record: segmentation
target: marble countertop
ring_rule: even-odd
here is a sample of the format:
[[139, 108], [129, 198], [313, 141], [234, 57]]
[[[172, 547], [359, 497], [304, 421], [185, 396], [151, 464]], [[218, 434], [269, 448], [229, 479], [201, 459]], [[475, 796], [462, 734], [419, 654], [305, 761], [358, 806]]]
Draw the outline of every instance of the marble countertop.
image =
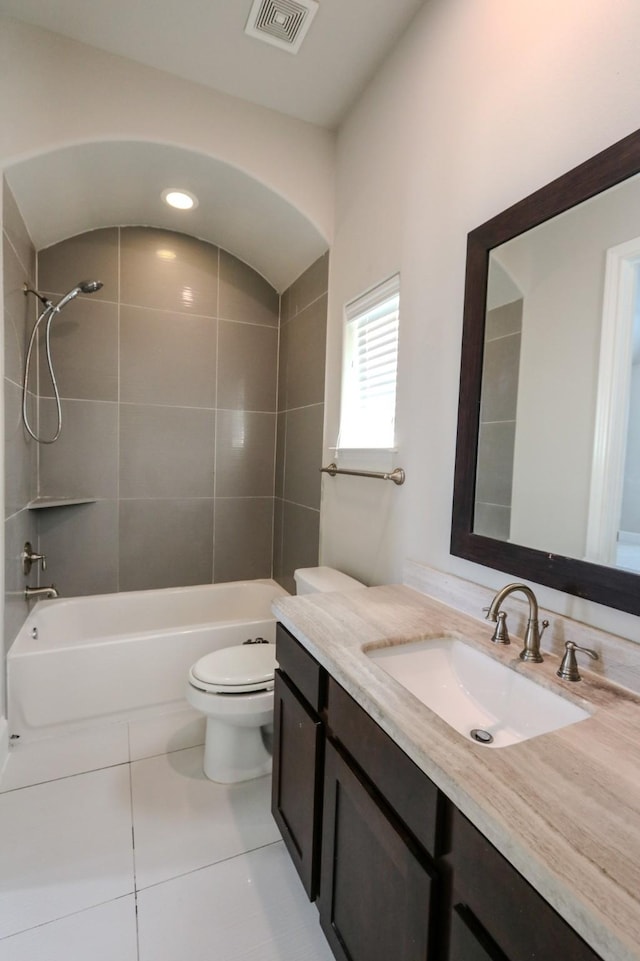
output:
[[[385, 586], [340, 593], [277, 598], [273, 608], [277, 617], [315, 657], [605, 961], [640, 961], [640, 697], [589, 672], [581, 662], [582, 681], [574, 684], [560, 681], [555, 674], [560, 659], [547, 653], [543, 664], [525, 664], [517, 658], [522, 645], [516, 637], [508, 648], [491, 644], [491, 626], [404, 586]], [[507, 747], [494, 749], [479, 745], [459, 734], [389, 676], [363, 652], [365, 648], [405, 643], [433, 633], [456, 633], [526, 675], [588, 709], [592, 716], [577, 724]]]

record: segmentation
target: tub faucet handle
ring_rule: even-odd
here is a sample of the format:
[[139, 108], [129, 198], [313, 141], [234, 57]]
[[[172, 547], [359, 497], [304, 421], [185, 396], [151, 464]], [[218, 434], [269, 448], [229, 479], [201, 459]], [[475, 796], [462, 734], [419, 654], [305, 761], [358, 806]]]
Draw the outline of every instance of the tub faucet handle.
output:
[[29, 575], [33, 564], [40, 562], [42, 571], [46, 571], [46, 555], [34, 552], [31, 543], [26, 541], [21, 555], [22, 569], [25, 576]]

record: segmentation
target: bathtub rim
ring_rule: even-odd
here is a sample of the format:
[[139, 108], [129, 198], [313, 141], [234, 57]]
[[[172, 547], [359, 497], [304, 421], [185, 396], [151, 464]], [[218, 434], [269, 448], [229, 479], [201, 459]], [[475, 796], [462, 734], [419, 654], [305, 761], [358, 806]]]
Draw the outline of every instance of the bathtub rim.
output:
[[[150, 720], [177, 713], [188, 707], [183, 691], [183, 682], [187, 675], [188, 666], [201, 656], [224, 645], [204, 638], [209, 630], [216, 636], [227, 629], [234, 634], [232, 644], [240, 644], [247, 637], [260, 634], [274, 643], [276, 618], [271, 609], [253, 612], [251, 616], [221, 620], [212, 619], [199, 624], [190, 624], [183, 629], [172, 626], [165, 630], [135, 631], [123, 634], [110, 634], [103, 638], [64, 645], [58, 641], [41, 648], [33, 647], [38, 643], [29, 636], [29, 621], [39, 605], [49, 608], [61, 602], [80, 604], [96, 599], [109, 598], [118, 600], [120, 593], [38, 601], [26, 620], [7, 655], [7, 717], [9, 730], [24, 743], [49, 737], [103, 729], [108, 726]], [[117, 703], [120, 697], [120, 680], [132, 662], [135, 670], [139, 670], [141, 658], [138, 654], [150, 651], [155, 640], [168, 655], [167, 673], [162, 674], [163, 661], [160, 655], [160, 690], [179, 684], [180, 693], [136, 703], [129, 703], [125, 710], [111, 706], [73, 719], [55, 720], [50, 714], [49, 723], [30, 723], [30, 707], [38, 691], [43, 692], [44, 704], [52, 703], [61, 692], [52, 679], [59, 673], [63, 690], [66, 685], [66, 678], [75, 677], [72, 659], [77, 651], [81, 659], [92, 658], [94, 652], [100, 665], [105, 664], [99, 651], [105, 651], [106, 663], [111, 665], [111, 679], [105, 691], [118, 691]], [[288, 596], [287, 590], [271, 578], [256, 579], [128, 593], [146, 598], [160, 592], [164, 594], [209, 591], [234, 585], [249, 588], [260, 584], [271, 589], [271, 601], [280, 596]], [[122, 661], [123, 674], [119, 671], [114, 680], [114, 657], [118, 648], [124, 651], [130, 642], [133, 662]], [[35, 688], [30, 695], [21, 694], [16, 684], [29, 683], [29, 675], [34, 679]], [[182, 638], [192, 654], [173, 650]], [[176, 662], [183, 660], [183, 653], [188, 659], [176, 669]], [[144, 680], [148, 675], [146, 667], [143, 675], [137, 675]], [[60, 665], [55, 661], [59, 654], [63, 659]], [[97, 671], [90, 676], [101, 677]]]
[[[124, 597], [131, 599], [152, 599], [160, 594], [164, 596], [183, 596], [192, 592], [200, 594], [230, 587], [251, 587], [257, 584], [275, 588], [272, 600], [281, 596], [290, 596], [288, 591], [273, 579], [246, 579], [215, 584], [188, 585], [177, 587], [150, 589], [141, 591], [115, 592], [38, 600], [34, 604], [5, 655], [7, 664], [15, 658], [50, 654], [82, 647], [125, 642], [128, 637], [144, 639], [157, 635], [165, 636], [171, 633], [187, 634], [205, 628], [208, 623], [218, 626], [238, 623], [239, 618], [227, 618], [223, 620], [204, 620], [190, 623], [184, 627], [173, 625], [163, 628], [152, 628], [130, 632], [125, 631], [100, 635], [87, 643], [75, 641], [66, 643], [57, 641], [54, 645], [48, 641], [46, 646], [32, 647], [34, 640], [29, 634], [34, 619], [48, 610], [80, 605], [90, 606], [91, 602], [112, 599], [114, 603]], [[264, 616], [246, 618], [247, 625], [264, 620]]]

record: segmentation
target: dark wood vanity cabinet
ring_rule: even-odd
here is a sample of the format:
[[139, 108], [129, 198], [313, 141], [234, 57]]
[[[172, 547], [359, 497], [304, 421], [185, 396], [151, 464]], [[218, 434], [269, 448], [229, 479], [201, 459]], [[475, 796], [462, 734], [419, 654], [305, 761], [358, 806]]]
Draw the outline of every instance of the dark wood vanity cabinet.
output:
[[538, 961], [557, 957], [563, 961], [602, 961], [597, 955], [519, 873], [452, 804], [448, 813], [449, 825], [449, 852], [444, 860], [448, 865], [452, 882], [450, 939], [448, 961]]
[[401, 827], [390, 810], [380, 803], [378, 795], [352, 768], [348, 760], [329, 742], [326, 752], [321, 884], [319, 903], [320, 923], [335, 956], [340, 961], [420, 961], [435, 957], [430, 950], [434, 872], [418, 845]]
[[[318, 713], [322, 706], [324, 677], [317, 664], [288, 632], [278, 626], [277, 649], [280, 668], [275, 674], [272, 800], [272, 812], [309, 899], [315, 900], [318, 889], [324, 747], [324, 728]], [[295, 676], [295, 683], [289, 678]]]
[[282, 626], [278, 624], [274, 732], [273, 813], [310, 900], [317, 900], [322, 927], [337, 961], [548, 961], [602, 961], [591, 949], [353, 699]]
[[437, 880], [434, 863], [439, 793], [430, 781], [339, 685], [325, 674], [296, 640], [279, 624], [277, 635], [277, 661], [275, 696], [272, 811], [309, 897], [318, 899], [321, 926], [338, 961], [436, 961], [433, 924]]
[[439, 793], [430, 781], [339, 685], [329, 678], [326, 717], [328, 736], [325, 758], [319, 910], [321, 924], [337, 961], [436, 961], [438, 949], [435, 924], [439, 880], [434, 863]]

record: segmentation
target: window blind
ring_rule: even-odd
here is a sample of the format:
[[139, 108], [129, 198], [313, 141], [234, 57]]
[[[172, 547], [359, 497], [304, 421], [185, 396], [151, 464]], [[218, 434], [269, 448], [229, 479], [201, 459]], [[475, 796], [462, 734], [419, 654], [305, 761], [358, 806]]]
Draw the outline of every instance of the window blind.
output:
[[399, 319], [399, 278], [395, 277], [348, 305], [345, 310], [345, 355], [339, 448], [389, 448], [394, 445]]

